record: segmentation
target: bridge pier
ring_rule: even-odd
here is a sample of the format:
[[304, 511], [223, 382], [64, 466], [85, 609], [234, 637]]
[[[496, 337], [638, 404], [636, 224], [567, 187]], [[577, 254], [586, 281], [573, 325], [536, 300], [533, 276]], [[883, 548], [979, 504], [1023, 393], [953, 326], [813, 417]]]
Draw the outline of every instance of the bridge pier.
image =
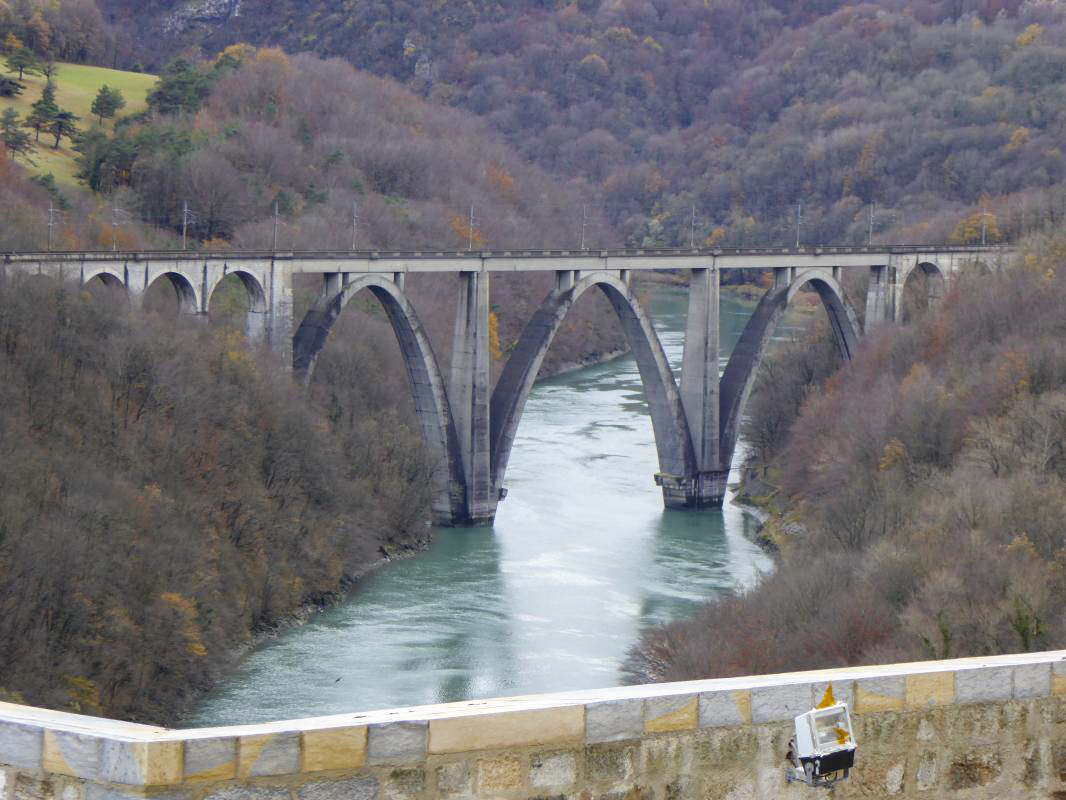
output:
[[695, 464], [693, 473], [678, 477], [661, 475], [657, 481], [663, 490], [664, 502], [668, 508], [688, 508], [722, 505], [730, 465], [721, 463], [720, 440], [719, 344], [720, 312], [719, 308], [720, 278], [718, 270], [713, 268], [691, 270], [686, 334], [684, 346], [680, 393], [691, 438]]
[[[292, 365], [293, 361], [293, 337], [294, 333], [293, 310], [293, 289], [292, 270], [275, 259], [271, 259], [269, 271], [269, 284], [266, 289], [265, 339], [270, 348], [277, 356], [282, 364]], [[252, 325], [252, 315], [249, 315], [249, 325]]]
[[886, 264], [879, 266], [871, 266], [867, 291], [864, 330], [868, 332], [894, 318], [893, 302], [895, 287], [892, 280], [895, 269]]
[[490, 287], [489, 272], [468, 272], [459, 273], [459, 288], [448, 394], [453, 415], [466, 486], [466, 519], [456, 520], [456, 524], [492, 525], [499, 501], [499, 492], [492, 479], [490, 439], [490, 399], [491, 395], [489, 339]]

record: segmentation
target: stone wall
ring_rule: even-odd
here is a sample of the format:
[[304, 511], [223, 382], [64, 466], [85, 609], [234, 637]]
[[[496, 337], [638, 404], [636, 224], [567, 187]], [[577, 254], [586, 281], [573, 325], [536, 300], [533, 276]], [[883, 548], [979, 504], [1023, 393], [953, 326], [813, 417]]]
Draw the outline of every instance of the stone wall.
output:
[[0, 800], [428, 800], [432, 798], [498, 798], [502, 800], [683, 800], [687, 798], [801, 798], [817, 790], [784, 783], [784, 755], [794, 716], [815, 706], [831, 682], [836, 698], [850, 703], [859, 751], [852, 778], [831, 792], [833, 797], [968, 798], [1066, 798], [1066, 651], [635, 687], [453, 704], [236, 727], [176, 731], [0, 703]]

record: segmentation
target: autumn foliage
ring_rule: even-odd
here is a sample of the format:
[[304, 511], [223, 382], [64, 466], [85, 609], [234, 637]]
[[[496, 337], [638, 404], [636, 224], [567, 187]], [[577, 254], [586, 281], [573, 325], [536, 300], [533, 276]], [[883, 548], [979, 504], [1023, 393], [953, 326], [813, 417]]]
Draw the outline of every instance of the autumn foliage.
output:
[[[159, 723], [173, 722], [184, 707], [233, 663], [238, 647], [301, 606], [326, 602], [387, 553], [418, 547], [426, 540], [428, 465], [400, 404], [391, 397], [349, 394], [350, 383], [333, 383], [344, 372], [328, 361], [309, 391], [231, 328], [185, 325], [171, 318], [131, 314], [125, 301], [95, 282], [85, 287], [10, 277], [0, 282], [0, 538], [0, 698]], [[355, 352], [351, 368], [363, 375], [377, 369], [371, 353]]]
[[756, 586], [709, 603], [697, 618], [648, 633], [632, 657], [633, 674], [669, 680], [1054, 649], [1066, 646], [1066, 535], [1061, 524], [1066, 512], [1066, 327], [1060, 310], [1066, 302], [1066, 260], [1063, 235], [1040, 242], [1021, 265], [999, 274], [960, 280], [941, 306], [905, 326], [880, 329], [865, 342], [857, 358], [828, 382], [825, 371], [802, 373], [827, 345], [821, 338], [798, 359], [795, 350], [769, 361], [765, 375], [790, 388], [792, 405], [755, 403], [749, 430], [767, 431], [775, 407], [788, 428], [770, 447], [754, 451], [747, 467], [779, 490], [775, 502], [780, 511], [766, 529], [780, 550], [779, 568]]

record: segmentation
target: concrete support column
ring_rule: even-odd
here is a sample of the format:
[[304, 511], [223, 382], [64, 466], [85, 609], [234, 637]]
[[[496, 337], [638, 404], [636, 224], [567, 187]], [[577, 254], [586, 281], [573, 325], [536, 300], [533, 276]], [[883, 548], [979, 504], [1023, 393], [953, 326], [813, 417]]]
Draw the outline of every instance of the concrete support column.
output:
[[773, 289], [787, 289], [793, 282], [795, 275], [795, 268], [791, 267], [781, 267], [773, 269], [774, 277]]
[[[283, 365], [291, 369], [293, 361], [293, 336], [294, 332], [292, 271], [288, 264], [272, 259], [269, 274], [269, 284], [266, 288], [267, 299], [266, 340]], [[254, 327], [251, 319], [255, 314], [249, 314], [249, 329]]]
[[345, 282], [345, 273], [335, 272], [337, 273], [323, 273], [325, 293], [327, 297], [331, 298], [335, 296], [343, 289]]
[[147, 288], [146, 284], [147, 268], [142, 266], [138, 271], [136, 266], [132, 268], [128, 264], [124, 264], [122, 272], [123, 276], [122, 283], [127, 293], [131, 310], [138, 311], [143, 307], [144, 296]]
[[493, 485], [490, 467], [490, 439], [489, 414], [491, 394], [489, 340], [490, 285], [488, 272], [465, 272], [459, 274], [459, 292], [452, 353], [449, 398], [455, 424], [467, 489], [467, 523], [488, 525], [492, 523], [499, 498], [498, 488]]
[[890, 320], [890, 288], [889, 283], [890, 269], [887, 265], [870, 267], [870, 273], [866, 299], [865, 323], [864, 329], [867, 333]]
[[[257, 345], [265, 341], [267, 336], [267, 314], [251, 310], [246, 314], [245, 329], [245, 335], [249, 343]], [[291, 365], [291, 357], [286, 364]], [[203, 318], [207, 319], [206, 314]]]
[[721, 504], [730, 465], [721, 463], [720, 442], [719, 357], [719, 274], [716, 268], [692, 269], [680, 391], [697, 465], [697, 474], [684, 477], [685, 481], [672, 487], [663, 484], [666, 506], [684, 505], [688, 507]]
[[903, 257], [899, 256], [891, 256], [887, 271], [888, 280], [886, 286], [887, 290], [888, 306], [886, 310], [886, 320], [890, 320], [897, 324], [902, 323], [903, 291], [906, 278], [909, 273]]

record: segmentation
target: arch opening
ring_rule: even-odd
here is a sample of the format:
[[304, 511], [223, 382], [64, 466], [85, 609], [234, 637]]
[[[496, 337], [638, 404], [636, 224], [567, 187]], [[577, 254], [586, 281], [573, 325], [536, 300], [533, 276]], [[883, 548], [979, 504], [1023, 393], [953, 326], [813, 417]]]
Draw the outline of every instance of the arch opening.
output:
[[756, 380], [759, 368], [783, 314], [797, 293], [806, 286], [812, 287], [817, 293], [826, 312], [841, 361], [845, 363], [853, 358], [859, 343], [859, 331], [858, 318], [837, 281], [823, 272], [810, 271], [797, 275], [789, 286], [772, 288], [763, 297], [750, 318], [729, 360], [720, 382], [720, 415], [719, 419], [721, 464], [724, 471], [730, 468], [747, 402]]
[[123, 280], [113, 273], [106, 271], [100, 271], [85, 278], [82, 284], [82, 291], [94, 302], [99, 303], [116, 311], [128, 311], [131, 305], [129, 293]]
[[144, 310], [168, 318], [175, 318], [185, 315], [195, 315], [198, 310], [198, 303], [195, 289], [186, 276], [176, 272], [166, 272], [154, 278], [145, 291], [142, 303]]
[[900, 301], [900, 321], [907, 323], [923, 315], [944, 297], [946, 288], [945, 276], [937, 264], [927, 261], [917, 263], [904, 277]]
[[626, 340], [636, 360], [645, 397], [650, 410], [660, 472], [678, 476], [695, 475], [696, 459], [678, 388], [660, 341], [649, 319], [628, 286], [611, 273], [592, 273], [565, 290], [556, 289], [547, 296], [525, 327], [499, 377], [490, 400], [490, 467], [494, 486], [502, 488], [508, 462], [526, 404], [545, 356], [565, 319], [581, 296], [592, 288], [600, 290], [606, 297], [621, 324]]
[[251, 273], [241, 270], [229, 271], [211, 288], [207, 303], [208, 320], [211, 325], [231, 330], [238, 330], [244, 333], [250, 342], [260, 342], [265, 339], [266, 331], [267, 305], [265, 289], [257, 278]]
[[[304, 317], [294, 337], [293, 346], [294, 370], [305, 383], [311, 382], [327, 343], [334, 331], [345, 333], [344, 326], [338, 324], [345, 307], [368, 299], [385, 312], [385, 320], [395, 338], [404, 366], [415, 418], [430, 462], [433, 516], [438, 523], [449, 524], [467, 517], [465, 480], [457, 435], [445, 388], [445, 383], [431, 345], [413, 307], [397, 284], [381, 276], [369, 275], [357, 279], [334, 294], [324, 293]], [[325, 363], [321, 365], [327, 369], [352, 367], [352, 365]], [[357, 346], [374, 345], [359, 337], [345, 337], [357, 341]], [[359, 383], [367, 372], [359, 369]]]

